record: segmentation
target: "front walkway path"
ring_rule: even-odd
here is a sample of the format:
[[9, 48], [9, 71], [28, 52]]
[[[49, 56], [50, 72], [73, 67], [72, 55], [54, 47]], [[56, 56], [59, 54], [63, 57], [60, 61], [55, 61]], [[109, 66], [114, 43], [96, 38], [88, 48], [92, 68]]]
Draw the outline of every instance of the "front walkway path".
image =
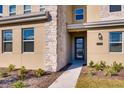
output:
[[74, 88], [76, 85], [76, 83], [80, 74], [82, 67], [83, 62], [79, 62], [81, 63], [73, 63], [60, 77], [54, 82], [53, 83], [53, 84], [48, 87], [50, 88]]

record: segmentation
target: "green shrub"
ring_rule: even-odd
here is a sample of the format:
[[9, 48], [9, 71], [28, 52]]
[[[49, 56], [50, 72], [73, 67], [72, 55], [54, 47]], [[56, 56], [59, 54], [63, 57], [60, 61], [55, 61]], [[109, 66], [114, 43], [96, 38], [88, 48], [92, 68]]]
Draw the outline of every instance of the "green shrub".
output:
[[106, 62], [104, 61], [100, 61], [100, 65], [99, 63], [100, 67], [100, 69], [103, 71], [106, 67]]
[[95, 65], [95, 69], [98, 71], [102, 69], [101, 68], [99, 64], [100, 63], [96, 63]]
[[95, 71], [92, 67], [90, 70], [89, 68], [89, 73], [87, 73], [91, 76], [95, 75]]
[[23, 65], [19, 70], [19, 76], [21, 80], [25, 79], [26, 73], [27, 72], [25, 67]]
[[12, 85], [16, 88], [21, 88], [25, 87], [25, 85], [22, 81], [18, 81], [16, 82]]
[[10, 64], [8, 68], [10, 72], [14, 70], [15, 69], [15, 65], [11, 64]]
[[0, 77], [7, 77], [8, 75], [8, 73], [6, 72], [0, 71]]
[[117, 74], [117, 71], [111, 67], [107, 67], [104, 71], [105, 71], [105, 75], [107, 76], [111, 76]]
[[93, 68], [94, 66], [94, 62], [91, 60], [89, 64], [89, 67]]
[[107, 66], [105, 61], [100, 61], [100, 63], [96, 63], [95, 66], [95, 68], [98, 72], [99, 70], [103, 71]]
[[40, 77], [44, 75], [45, 73], [45, 71], [40, 68], [38, 70], [37, 69], [35, 73], [37, 77]]
[[116, 72], [120, 72], [120, 71], [123, 67], [122, 63], [118, 63], [115, 61], [114, 63], [113, 61], [112, 67]]

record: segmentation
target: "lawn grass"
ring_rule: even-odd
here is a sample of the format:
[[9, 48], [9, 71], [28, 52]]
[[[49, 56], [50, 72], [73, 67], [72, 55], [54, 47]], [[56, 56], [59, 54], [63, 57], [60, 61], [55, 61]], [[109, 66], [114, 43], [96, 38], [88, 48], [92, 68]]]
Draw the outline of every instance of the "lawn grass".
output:
[[124, 80], [118, 80], [106, 79], [108, 78], [104, 79], [100, 79], [91, 77], [87, 75], [80, 75], [80, 76], [77, 83], [76, 87], [79, 88], [124, 88]]

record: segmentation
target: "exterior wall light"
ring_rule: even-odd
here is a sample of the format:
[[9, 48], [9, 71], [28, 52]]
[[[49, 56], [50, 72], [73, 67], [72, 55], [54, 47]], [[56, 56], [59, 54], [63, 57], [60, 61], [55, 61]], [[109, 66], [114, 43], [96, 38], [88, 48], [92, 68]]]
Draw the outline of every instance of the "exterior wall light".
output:
[[98, 38], [99, 40], [103, 40], [103, 37], [101, 33], [98, 33]]

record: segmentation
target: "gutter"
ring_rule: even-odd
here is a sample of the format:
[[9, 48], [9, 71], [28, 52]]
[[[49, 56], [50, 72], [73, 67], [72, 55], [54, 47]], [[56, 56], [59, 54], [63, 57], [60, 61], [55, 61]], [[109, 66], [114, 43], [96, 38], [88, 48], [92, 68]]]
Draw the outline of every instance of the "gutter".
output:
[[124, 24], [124, 19], [117, 19], [119, 20], [114, 20], [100, 21], [90, 22], [79, 24], [68, 24], [67, 27], [69, 29], [82, 29], [80, 28], [84, 29], [95, 28], [105, 27], [116, 26], [123, 26]]
[[38, 13], [25, 14], [21, 15], [11, 16], [4, 17], [0, 17], [0, 25], [7, 24], [12, 23], [10, 24], [14, 23], [25, 22], [35, 21], [48, 19], [48, 12], [40, 12]]

